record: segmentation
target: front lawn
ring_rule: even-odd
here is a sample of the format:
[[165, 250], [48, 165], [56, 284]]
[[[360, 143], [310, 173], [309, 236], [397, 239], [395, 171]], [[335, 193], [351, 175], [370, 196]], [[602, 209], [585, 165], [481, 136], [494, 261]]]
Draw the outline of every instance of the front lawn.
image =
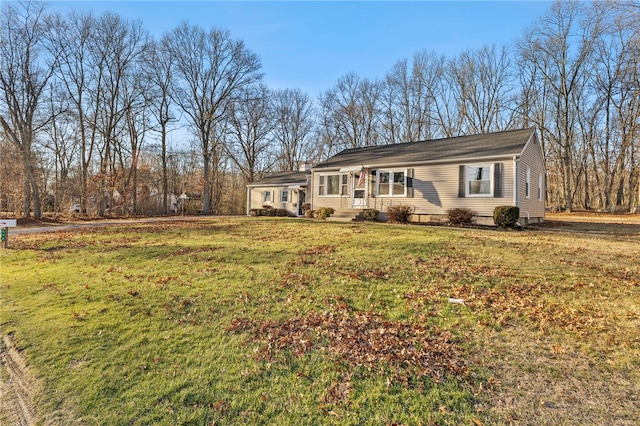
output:
[[610, 232], [593, 224], [533, 227], [524, 231], [373, 224], [330, 223], [280, 218], [224, 218], [174, 222], [154, 222], [12, 237], [10, 249], [0, 251], [0, 333], [12, 339], [38, 381], [34, 404], [42, 424], [207, 424], [407, 424], [635, 424], [640, 405], [640, 225], [632, 223], [622, 232]]

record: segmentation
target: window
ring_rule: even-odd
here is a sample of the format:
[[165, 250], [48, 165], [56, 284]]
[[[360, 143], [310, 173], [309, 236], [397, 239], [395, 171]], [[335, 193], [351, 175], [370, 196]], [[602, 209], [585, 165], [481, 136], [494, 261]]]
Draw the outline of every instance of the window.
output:
[[531, 178], [531, 170], [529, 166], [528, 165], [526, 171], [525, 190], [525, 194], [526, 198], [530, 198]]
[[344, 174], [340, 174], [336, 175], [319, 175], [319, 195], [323, 196], [336, 195], [347, 195], [348, 181], [348, 175]]
[[262, 201], [265, 202], [271, 202], [272, 200], [272, 192], [270, 191], [263, 191], [263, 196]]
[[289, 191], [287, 190], [282, 190], [280, 194], [280, 202], [283, 203], [288, 203], [289, 201]]
[[406, 196], [407, 194], [406, 188], [407, 188], [406, 170], [399, 170], [395, 171], [378, 171], [378, 196]]
[[543, 175], [541, 174], [539, 174], [538, 185], [538, 200], [541, 201], [543, 200], [542, 195], [543, 179]]
[[466, 196], [493, 196], [492, 190], [491, 179], [492, 174], [491, 165], [466, 165], [466, 182], [465, 186]]

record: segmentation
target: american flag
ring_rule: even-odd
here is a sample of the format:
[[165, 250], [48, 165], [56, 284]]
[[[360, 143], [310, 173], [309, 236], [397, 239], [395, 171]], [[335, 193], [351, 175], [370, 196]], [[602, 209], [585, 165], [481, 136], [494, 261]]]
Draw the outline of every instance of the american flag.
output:
[[365, 179], [365, 169], [363, 168], [360, 172], [359, 180], [358, 181], [357, 185], [358, 187], [363, 186]]

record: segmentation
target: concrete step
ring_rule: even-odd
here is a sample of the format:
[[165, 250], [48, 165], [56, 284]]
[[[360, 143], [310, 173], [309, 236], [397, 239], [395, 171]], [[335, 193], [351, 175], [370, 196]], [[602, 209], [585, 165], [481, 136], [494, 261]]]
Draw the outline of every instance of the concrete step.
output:
[[336, 209], [334, 213], [329, 216], [326, 220], [329, 221], [345, 221], [343, 222], [352, 221], [357, 221], [362, 220], [362, 209]]

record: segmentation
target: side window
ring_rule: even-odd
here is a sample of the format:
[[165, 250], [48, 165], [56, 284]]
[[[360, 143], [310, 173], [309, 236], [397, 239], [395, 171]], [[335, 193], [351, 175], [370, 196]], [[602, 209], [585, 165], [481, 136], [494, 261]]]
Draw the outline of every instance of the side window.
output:
[[541, 174], [539, 174], [538, 185], [538, 200], [541, 201], [543, 200], [542, 195], [543, 179], [543, 175]]
[[262, 201], [266, 203], [272, 201], [272, 192], [270, 191], [263, 191], [263, 197]]
[[288, 198], [289, 192], [288, 190], [282, 190], [280, 194], [280, 202], [283, 203], [288, 203], [289, 201], [289, 196]]
[[491, 165], [473, 165], [475, 166], [468, 165], [466, 168], [466, 173], [465, 186], [466, 196], [491, 196], [492, 194], [491, 175], [492, 177], [491, 169]]

